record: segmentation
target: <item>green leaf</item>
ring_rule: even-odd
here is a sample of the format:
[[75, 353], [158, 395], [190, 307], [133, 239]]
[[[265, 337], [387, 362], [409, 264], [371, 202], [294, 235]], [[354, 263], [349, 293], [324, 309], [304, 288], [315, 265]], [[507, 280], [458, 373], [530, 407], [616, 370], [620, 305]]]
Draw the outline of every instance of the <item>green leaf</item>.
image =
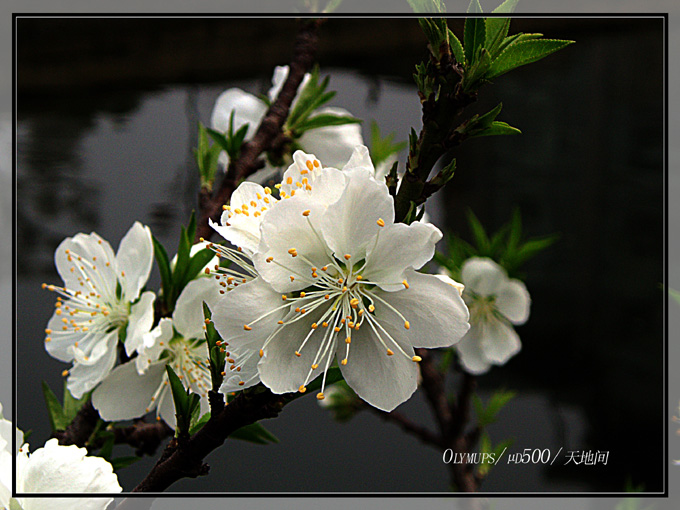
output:
[[474, 214], [471, 209], [467, 209], [468, 222], [475, 242], [480, 254], [487, 254], [490, 247], [490, 241], [482, 224]]
[[104, 442], [99, 452], [98, 456], [99, 456], [107, 460], [111, 460], [113, 449], [115, 442], [115, 436], [113, 432], [109, 431], [103, 431], [105, 432], [100, 432], [99, 437], [100, 439], [104, 439]]
[[64, 417], [69, 425], [85, 403], [89, 400], [91, 392], [88, 392], [79, 399], [74, 398], [67, 387], [67, 380], [64, 381], [63, 396], [63, 411]]
[[498, 50], [505, 39], [508, 33], [510, 25], [510, 18], [499, 18], [494, 17], [486, 19], [486, 38], [484, 47], [488, 50], [492, 57], [492, 59], [496, 57], [499, 52]]
[[222, 339], [216, 330], [214, 324], [211, 320], [211, 311], [207, 304], [203, 301], [203, 312], [206, 324], [205, 337], [207, 342], [210, 362], [211, 378], [213, 388], [219, 388], [223, 381], [224, 376], [222, 374], [225, 365], [226, 353], [221, 349]]
[[520, 0], [506, 0], [492, 11], [492, 13], [505, 14], [513, 13], [519, 1]]
[[191, 257], [184, 277], [183, 286], [195, 278], [200, 272], [210, 261], [215, 256], [215, 252], [208, 247], [197, 252]]
[[465, 59], [470, 69], [478, 60], [478, 53], [483, 47], [486, 37], [486, 19], [479, 17], [471, 17], [465, 19], [464, 28], [464, 45]]
[[333, 114], [320, 114], [312, 116], [307, 119], [297, 124], [295, 130], [298, 135], [310, 130], [328, 126], [336, 126], [348, 124], [361, 123], [361, 119], [350, 116], [337, 115]]
[[494, 121], [488, 128], [483, 129], [476, 133], [469, 135], [468, 138], [473, 138], [489, 136], [510, 135], [514, 135], [521, 134], [520, 130], [507, 124], [507, 123], [498, 121]]
[[465, 54], [462, 45], [460, 41], [453, 32], [449, 28], [448, 36], [451, 49], [457, 62], [462, 65], [466, 65]]
[[680, 303], [680, 292], [676, 291], [678, 290], [671, 289], [669, 288], [668, 290], [669, 296], [673, 298], [679, 305]]
[[241, 428], [232, 433], [229, 437], [232, 438], [250, 442], [256, 444], [264, 445], [272, 443], [279, 443], [279, 439], [266, 429], [258, 422], [253, 424], [248, 425]]
[[161, 280], [161, 287], [163, 291], [163, 297], [168, 308], [173, 290], [172, 275], [170, 265], [167, 253], [165, 249], [159, 241], [152, 235], [152, 242], [153, 240], [155, 259], [159, 269]]
[[473, 396], [473, 403], [477, 417], [478, 426], [484, 427], [496, 421], [498, 414], [507, 403], [516, 395], [515, 392], [509, 391], [499, 390], [492, 395], [485, 407], [480, 398], [476, 395]]
[[484, 12], [483, 11], [480, 3], [479, 0], [471, 0], [466, 11], [466, 13], [480, 14]]
[[381, 163], [387, 160], [393, 155], [401, 151], [406, 148], [407, 142], [393, 143], [395, 133], [393, 132], [387, 135], [383, 138], [380, 133], [380, 129], [376, 121], [371, 122], [370, 133], [371, 157], [373, 163], [376, 167]]
[[112, 466], [114, 471], [117, 471], [124, 468], [129, 466], [141, 460], [141, 458], [136, 456], [125, 456], [112, 459], [110, 462]]
[[16, 499], [12, 498], [10, 498], [9, 505], [9, 510], [23, 510], [22, 506], [19, 503]]
[[196, 217], [195, 212], [193, 209], [192, 211], [187, 229], [187, 236], [189, 240], [190, 245], [192, 244], [194, 237], [195, 239], [196, 227]]
[[189, 435], [193, 436], [195, 434], [202, 429], [205, 424], [209, 421], [211, 415], [210, 412], [207, 412], [196, 421], [192, 425], [189, 431]]
[[173, 286], [175, 293], [179, 294], [182, 289], [181, 283], [185, 281], [185, 275], [188, 269], [190, 254], [192, 243], [188, 236], [187, 230], [183, 227], [181, 227], [181, 233], [176, 262], [172, 275]]
[[226, 135], [215, 130], [210, 128], [206, 128], [207, 133], [219, 147], [223, 150], [228, 154], [231, 150], [231, 145], [230, 145]]
[[407, 0], [412, 9], [414, 13], [446, 13], [446, 7], [443, 0]]
[[516, 253], [515, 260], [516, 264], [520, 264], [531, 258], [541, 251], [552, 245], [560, 237], [557, 235], [554, 235], [528, 241], [521, 246]]
[[43, 394], [47, 408], [49, 417], [50, 425], [53, 432], [59, 430], [65, 430], [70, 423], [65, 417], [62, 406], [59, 401], [46, 382], [42, 380], [42, 386]]
[[191, 401], [190, 396], [184, 387], [182, 383], [170, 365], [171, 364], [166, 364], [166, 370], [174, 401], [177, 426], [177, 433], [188, 432], [190, 428], [191, 416]]
[[486, 76], [487, 79], [492, 79], [502, 75], [516, 68], [539, 60], [573, 43], [573, 41], [545, 39], [531, 39], [513, 44], [505, 49], [492, 63]]

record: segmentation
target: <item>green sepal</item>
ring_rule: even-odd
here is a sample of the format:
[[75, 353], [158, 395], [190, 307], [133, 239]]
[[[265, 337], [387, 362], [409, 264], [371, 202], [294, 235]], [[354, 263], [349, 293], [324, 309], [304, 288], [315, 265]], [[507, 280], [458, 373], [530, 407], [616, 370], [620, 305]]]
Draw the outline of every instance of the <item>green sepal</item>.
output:
[[502, 75], [516, 68], [539, 60], [573, 43], [575, 41], [547, 39], [531, 39], [517, 42], [516, 42], [507, 47], [492, 63], [485, 78], [490, 80]]
[[275, 444], [279, 442], [278, 438], [261, 425], [259, 422], [257, 422], [243, 427], [230, 434], [229, 438], [237, 439], [261, 445], [265, 445], [273, 443]]

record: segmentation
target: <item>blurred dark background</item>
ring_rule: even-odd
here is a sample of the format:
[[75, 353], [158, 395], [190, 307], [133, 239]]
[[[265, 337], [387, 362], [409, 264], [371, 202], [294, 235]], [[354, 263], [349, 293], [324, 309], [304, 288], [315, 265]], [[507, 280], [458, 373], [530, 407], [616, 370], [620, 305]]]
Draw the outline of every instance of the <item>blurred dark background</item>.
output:
[[[441, 228], [469, 238], [464, 212], [471, 207], [489, 230], [500, 228], [518, 205], [528, 237], [559, 233], [560, 241], [523, 267], [533, 302], [529, 323], [517, 329], [524, 346], [519, 355], [479, 380], [483, 398], [500, 386], [519, 393], [490, 431], [494, 441], [515, 437], [511, 451], [539, 448], [610, 451], [607, 466], [496, 466], [482, 489], [496, 492], [623, 491], [627, 481], [648, 491], [661, 491], [663, 479], [663, 195], [663, 26], [661, 18], [520, 18], [512, 21], [511, 32], [542, 32], [549, 38], [575, 39], [576, 44], [539, 62], [509, 73], [483, 89], [468, 115], [486, 112], [503, 101], [501, 119], [522, 130], [522, 136], [471, 140], [457, 150], [458, 174], [428, 209]], [[54, 249], [65, 236], [95, 230], [115, 247], [135, 219], [148, 224], [170, 253], [175, 250], [180, 228], [196, 204], [197, 174], [193, 157], [198, 120], [207, 125], [214, 100], [224, 89], [236, 86], [254, 93], [266, 92], [274, 66], [288, 63], [296, 27], [294, 19], [164, 18], [18, 18], [17, 23], [17, 280], [18, 426], [33, 430], [32, 445], [39, 446], [50, 434], [40, 388], [42, 379], [60, 391], [63, 365], [43, 352], [43, 330], [53, 310], [53, 295], [40, 289], [40, 282], [59, 283], [53, 262]], [[210, 492], [448, 491], [446, 470], [441, 455], [367, 411], [340, 426], [312, 399], [300, 399], [267, 425], [282, 441], [278, 445], [263, 447], [232, 441], [209, 457], [211, 476], [175, 484], [174, 490]], [[420, 128], [419, 104], [411, 77], [414, 65], [426, 57], [425, 41], [415, 19], [337, 19], [324, 25], [318, 62], [338, 94], [333, 102], [363, 119], [365, 140], [371, 120], [404, 141], [411, 127]], [[122, 486], [130, 491], [154, 463], [148, 458], [120, 473]], [[432, 425], [426, 406], [418, 395], [399, 409], [416, 420]], [[450, 25], [461, 37], [462, 19], [450, 19]], [[150, 287], [159, 287], [155, 268]]]

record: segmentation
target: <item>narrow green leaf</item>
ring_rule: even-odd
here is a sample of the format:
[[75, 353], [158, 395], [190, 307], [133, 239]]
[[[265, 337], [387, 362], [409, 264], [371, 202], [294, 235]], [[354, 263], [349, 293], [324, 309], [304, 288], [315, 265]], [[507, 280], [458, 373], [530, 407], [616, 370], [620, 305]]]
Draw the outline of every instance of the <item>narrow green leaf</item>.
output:
[[206, 248], [199, 251], [191, 257], [183, 280], [184, 286], [196, 277], [200, 272], [210, 261], [215, 256], [215, 252], [210, 249]]
[[453, 32], [449, 29], [448, 35], [449, 41], [450, 46], [455, 58], [458, 63], [464, 66], [466, 63], [464, 50], [462, 45], [460, 41]]
[[206, 128], [206, 132], [213, 140], [217, 144], [221, 147], [221, 149], [228, 153], [231, 149], [226, 135], [215, 130], [210, 128]]
[[521, 134], [520, 130], [507, 124], [507, 123], [498, 121], [494, 121], [490, 126], [477, 132], [468, 136], [470, 138], [483, 137], [487, 136], [514, 135]]
[[10, 498], [9, 503], [9, 510], [23, 510], [22, 506], [19, 503], [15, 498]]
[[272, 443], [279, 443], [279, 439], [266, 429], [258, 422], [253, 424], [248, 425], [241, 428], [232, 433], [229, 437], [232, 438], [247, 441], [256, 444], [264, 445]]
[[673, 298], [679, 305], [680, 303], [680, 292], [676, 291], [678, 290], [671, 289], [669, 288], [668, 290], [669, 296]]
[[480, 3], [479, 0], [471, 0], [466, 11], [466, 13], [480, 14], [484, 12], [483, 11]]
[[161, 287], [163, 292], [163, 296], [167, 307], [169, 307], [171, 297], [173, 292], [172, 277], [168, 256], [166, 250], [158, 240], [153, 235], [152, 238], [154, 249], [155, 259], [158, 266], [161, 278]]
[[208, 412], [204, 414], [194, 423], [193, 423], [189, 431], [189, 435], [193, 436], [195, 434], [202, 429], [205, 424], [209, 421], [210, 417], [210, 412]]
[[65, 430], [69, 423], [65, 418], [61, 404], [46, 382], [42, 380], [42, 386], [43, 394], [47, 408], [51, 428], [53, 432], [59, 430]]
[[501, 14], [508, 14], [513, 13], [519, 1], [520, 0], [506, 0], [493, 10], [490, 12]]
[[490, 241], [483, 226], [471, 209], [467, 209], [468, 223], [471, 230], [477, 247], [480, 253], [487, 254], [490, 246]]
[[178, 428], [180, 428], [180, 424], [187, 425], [190, 418], [190, 416], [186, 416], [186, 412], [188, 409], [189, 397], [182, 383], [170, 365], [169, 363], [166, 368], [175, 406], [176, 416]]
[[558, 234], [546, 237], [528, 241], [521, 246], [518, 250], [515, 257], [515, 263], [520, 264], [531, 258], [541, 251], [547, 248], [555, 242], [559, 238]]
[[479, 17], [466, 18], [464, 25], [464, 49], [465, 57], [468, 67], [472, 67], [477, 61], [478, 50], [481, 50], [485, 42], [486, 36], [486, 19]]
[[195, 238], [196, 228], [196, 217], [195, 212], [193, 209], [192, 211], [187, 229], [187, 236], [189, 240], [190, 243], [192, 243], [194, 238]]
[[507, 247], [507, 252], [514, 252], [519, 244], [521, 237], [522, 231], [521, 216], [519, 208], [514, 208], [513, 215], [510, 224], [510, 228]]
[[573, 41], [545, 39], [533, 39], [515, 43], [505, 49], [492, 63], [486, 76], [487, 79], [492, 79], [502, 75], [516, 68], [539, 60], [573, 43]]
[[361, 123], [360, 119], [350, 116], [337, 115], [333, 114], [319, 114], [310, 117], [296, 125], [295, 130], [298, 135], [310, 130], [330, 126], [336, 126], [348, 124]]
[[181, 285], [185, 280], [185, 275], [188, 268], [192, 243], [185, 228], [181, 227], [180, 239], [175, 267], [173, 268], [172, 279], [175, 292], [179, 294], [183, 288]]
[[121, 457], [115, 458], [110, 461], [114, 471], [117, 471], [124, 468], [129, 466], [141, 460], [141, 458], [136, 456], [125, 456]]
[[510, 25], [510, 18], [497, 18], [493, 17], [491, 18], [487, 18], [486, 23], [486, 34], [485, 47], [489, 52], [493, 60], [499, 53], [499, 49], [506, 37], [508, 33]]
[[99, 437], [100, 439], [104, 439], [104, 442], [98, 454], [98, 456], [110, 461], [112, 455], [113, 449], [115, 442], [115, 436], [113, 432], [107, 431], [103, 431], [105, 432], [100, 432]]
[[494, 109], [481, 116], [477, 119], [476, 125], [480, 127], [489, 127], [500, 113], [502, 109], [502, 103], [499, 103]]
[[63, 411], [64, 417], [69, 424], [70, 424], [82, 407], [90, 398], [90, 392], [87, 393], [79, 399], [74, 398], [67, 387], [67, 381], [64, 379], [63, 396]]

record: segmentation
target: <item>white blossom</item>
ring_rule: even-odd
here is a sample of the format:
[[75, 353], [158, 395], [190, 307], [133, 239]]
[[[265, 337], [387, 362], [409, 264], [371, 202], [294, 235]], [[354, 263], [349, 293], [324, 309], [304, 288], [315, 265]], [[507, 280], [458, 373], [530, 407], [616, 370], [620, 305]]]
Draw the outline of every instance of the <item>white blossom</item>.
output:
[[393, 200], [383, 182], [378, 182], [366, 151], [365, 156], [357, 155], [354, 169], [349, 165], [341, 171], [324, 167], [311, 158], [307, 173], [282, 183], [280, 200], [260, 221], [260, 243], [252, 258], [258, 277], [224, 294], [214, 310], [213, 319], [219, 333], [237, 352], [257, 353], [257, 366], [262, 382], [275, 393], [304, 392], [310, 381], [323, 373], [322, 388], [317, 397], [323, 400], [326, 374], [334, 358], [338, 359], [344, 378], [360, 397], [376, 407], [388, 411], [408, 399], [416, 389], [419, 357], [414, 352], [415, 347], [435, 348], [454, 345], [468, 330], [468, 311], [457, 289], [432, 276], [415, 272], [433, 257], [435, 243], [443, 236], [434, 225], [418, 222], [408, 225], [394, 222]]
[[63, 241], [55, 252], [56, 267], [64, 283], [63, 287], [43, 283], [42, 287], [60, 294], [55, 305], [56, 309], [46, 328], [45, 348], [50, 355], [64, 362], [73, 362], [73, 366], [68, 372], [68, 388], [74, 397], [79, 398], [97, 385], [112, 369], [116, 360], [119, 334], [124, 332], [126, 352], [131, 355], [141, 343], [142, 337], [152, 327], [154, 294], [151, 290], [140, 294], [149, 276], [153, 261], [153, 245], [150, 229], [137, 221], [123, 238], [116, 255], [108, 243], [95, 233], [87, 234], [80, 233]]
[[531, 299], [524, 283], [516, 279], [509, 279], [504, 269], [489, 258], [474, 257], [466, 261], [462, 267], [461, 278], [465, 286], [463, 297], [470, 311], [470, 330], [456, 346], [462, 366], [468, 373], [479, 374], [487, 372], [492, 365], [502, 365], [521, 350], [521, 343], [519, 337], [512, 326], [524, 324], [528, 320]]
[[[318, 154], [328, 166], [339, 168], [347, 163], [355, 146], [363, 144], [360, 125], [355, 123], [336, 126], [327, 126], [306, 131], [296, 142], [305, 152]], [[211, 124], [213, 129], [223, 132], [228, 131], [230, 115], [234, 113], [233, 126], [234, 132], [248, 123], [246, 141], [253, 137], [268, 108], [265, 102], [255, 96], [237, 88], [231, 88], [222, 93], [217, 100], [211, 116]], [[288, 75], [288, 66], [277, 66], [272, 79], [272, 87], [267, 94], [272, 103], [277, 97]], [[344, 109], [335, 107], [323, 107], [313, 112], [309, 118], [322, 114], [331, 114], [339, 116], [351, 116], [351, 113]], [[271, 176], [276, 170], [268, 162], [266, 167], [257, 174], [264, 178]], [[309, 79], [310, 75], [306, 74], [298, 90], [298, 95]], [[297, 101], [297, 95], [291, 107], [293, 109]], [[251, 176], [250, 180], [263, 180], [256, 177]]]
[[68, 510], [74, 508], [86, 510], [105, 510], [113, 500], [112, 498], [11, 498], [12, 478], [12, 460], [16, 457], [16, 493], [118, 493], [122, 491], [111, 465], [103, 458], [87, 456], [87, 449], [74, 446], [60, 446], [55, 438], [50, 440], [44, 446], [29, 454], [29, 445], [23, 442], [23, 433], [16, 428], [17, 450], [12, 450], [12, 423], [2, 417], [2, 408], [0, 404], [0, 509], [5, 510]]

